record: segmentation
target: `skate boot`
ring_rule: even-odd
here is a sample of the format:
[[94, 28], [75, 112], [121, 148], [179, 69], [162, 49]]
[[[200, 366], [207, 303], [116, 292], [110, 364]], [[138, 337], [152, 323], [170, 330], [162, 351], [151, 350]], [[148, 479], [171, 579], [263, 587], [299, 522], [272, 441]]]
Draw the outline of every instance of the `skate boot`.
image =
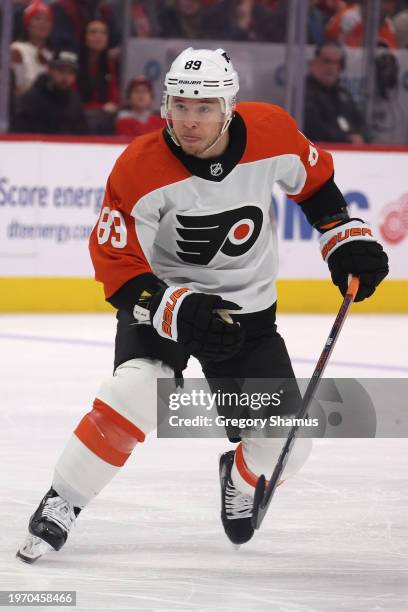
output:
[[236, 489], [231, 479], [231, 472], [234, 461], [234, 451], [229, 451], [221, 455], [219, 469], [220, 473], [221, 495], [221, 501], [222, 505], [221, 516], [222, 523], [226, 534], [230, 540], [237, 548], [242, 544], [250, 540], [254, 533], [251, 521], [253, 504], [253, 497]]
[[67, 540], [68, 534], [73, 524], [81, 509], [73, 506], [67, 501], [58, 495], [58, 493], [51, 487], [30, 519], [29, 524], [29, 533], [25, 542], [22, 547], [18, 550], [16, 556], [27, 563], [33, 563], [47, 552], [60, 550]]

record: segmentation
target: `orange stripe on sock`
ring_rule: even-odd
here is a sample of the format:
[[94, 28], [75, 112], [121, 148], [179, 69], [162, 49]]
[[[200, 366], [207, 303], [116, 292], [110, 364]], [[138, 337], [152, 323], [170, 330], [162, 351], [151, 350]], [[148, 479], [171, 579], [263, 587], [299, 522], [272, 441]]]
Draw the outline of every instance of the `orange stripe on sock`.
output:
[[[243, 452], [242, 443], [240, 443], [237, 448], [235, 452], [235, 463], [238, 471], [242, 478], [251, 486], [255, 488], [259, 477], [250, 470], [247, 466], [244, 459]], [[281, 485], [285, 481], [283, 480], [279, 481], [277, 486]], [[266, 482], [265, 486], [268, 486], [269, 481]]]
[[238, 471], [241, 476], [247, 483], [253, 487], [257, 485], [258, 477], [251, 471], [250, 471], [245, 462], [243, 454], [242, 443], [240, 443], [237, 448], [235, 454], [235, 463]]
[[108, 416], [110, 420], [122, 429], [131, 437], [135, 438], [139, 442], [144, 442], [145, 438], [145, 433], [136, 426], [134, 424], [119, 413], [101, 400], [96, 398], [93, 404], [93, 410], [98, 409], [104, 412]]
[[131, 422], [99, 399], [95, 399], [92, 411], [85, 415], [76, 428], [74, 433], [89, 450], [108, 463], [115, 466], [120, 467], [126, 462], [137, 442], [143, 442], [145, 438], [145, 434]]

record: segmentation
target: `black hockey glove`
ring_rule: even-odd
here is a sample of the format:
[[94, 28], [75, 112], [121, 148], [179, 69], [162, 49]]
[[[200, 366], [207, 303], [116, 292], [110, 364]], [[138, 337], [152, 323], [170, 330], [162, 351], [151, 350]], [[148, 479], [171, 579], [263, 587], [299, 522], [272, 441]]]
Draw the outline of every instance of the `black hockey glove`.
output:
[[221, 361], [229, 358], [239, 351], [244, 341], [244, 331], [237, 322], [226, 322], [216, 310], [240, 310], [241, 308], [235, 303], [223, 300], [220, 296], [195, 292], [186, 288], [173, 286], [162, 289], [153, 296], [150, 303], [150, 319], [157, 332], [163, 337], [182, 343], [188, 352], [200, 359], [215, 361]]
[[372, 229], [360, 219], [350, 219], [321, 234], [320, 243], [323, 258], [328, 264], [334, 285], [338, 286], [343, 296], [347, 290], [350, 274], [357, 276], [360, 280], [359, 288], [355, 301], [359, 302], [372, 295], [378, 285], [387, 275], [389, 270], [388, 263], [388, 258], [381, 245], [374, 239]]

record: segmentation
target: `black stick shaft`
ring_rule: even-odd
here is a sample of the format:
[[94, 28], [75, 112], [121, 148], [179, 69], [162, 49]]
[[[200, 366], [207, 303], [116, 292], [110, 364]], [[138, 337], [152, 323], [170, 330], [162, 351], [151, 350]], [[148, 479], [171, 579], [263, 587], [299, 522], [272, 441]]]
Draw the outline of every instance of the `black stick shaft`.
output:
[[[305, 416], [319, 384], [350, 308], [357, 293], [359, 285], [359, 279], [356, 277], [352, 277], [348, 289], [319, 359], [309, 383], [302, 401], [302, 405], [295, 419], [301, 419]], [[271, 502], [275, 491], [281, 479], [282, 474], [287, 462], [300, 426], [295, 424], [292, 427], [285, 442], [274, 470], [265, 490], [266, 479], [264, 475], [261, 475], [257, 483], [255, 491], [252, 521], [254, 528], [259, 529], [264, 517]]]

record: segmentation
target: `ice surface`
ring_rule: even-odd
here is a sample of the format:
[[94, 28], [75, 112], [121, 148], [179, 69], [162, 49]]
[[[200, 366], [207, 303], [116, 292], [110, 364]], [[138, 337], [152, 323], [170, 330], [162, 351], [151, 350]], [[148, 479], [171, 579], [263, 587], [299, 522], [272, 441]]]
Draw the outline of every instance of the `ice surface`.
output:
[[[218, 454], [231, 445], [223, 440], [157, 440], [153, 435], [137, 449], [123, 470], [81, 515], [64, 549], [26, 567], [13, 556], [25, 536], [28, 518], [51, 483], [53, 466], [73, 428], [88, 409], [102, 378], [111, 372], [114, 320], [111, 315], [0, 316], [0, 493], [1, 505], [0, 560], [0, 588], [4, 590], [72, 589], [77, 591], [77, 610], [113, 610], [211, 612], [367, 612], [408, 610], [408, 445], [405, 439], [319, 440], [301, 473], [280, 487], [262, 527], [251, 542], [235, 551], [223, 534], [219, 517]], [[408, 377], [408, 316], [351, 316], [346, 324], [325, 375], [329, 376]], [[281, 315], [278, 320], [298, 376], [310, 376], [334, 317]], [[186, 376], [200, 376], [199, 364], [192, 360]]]

